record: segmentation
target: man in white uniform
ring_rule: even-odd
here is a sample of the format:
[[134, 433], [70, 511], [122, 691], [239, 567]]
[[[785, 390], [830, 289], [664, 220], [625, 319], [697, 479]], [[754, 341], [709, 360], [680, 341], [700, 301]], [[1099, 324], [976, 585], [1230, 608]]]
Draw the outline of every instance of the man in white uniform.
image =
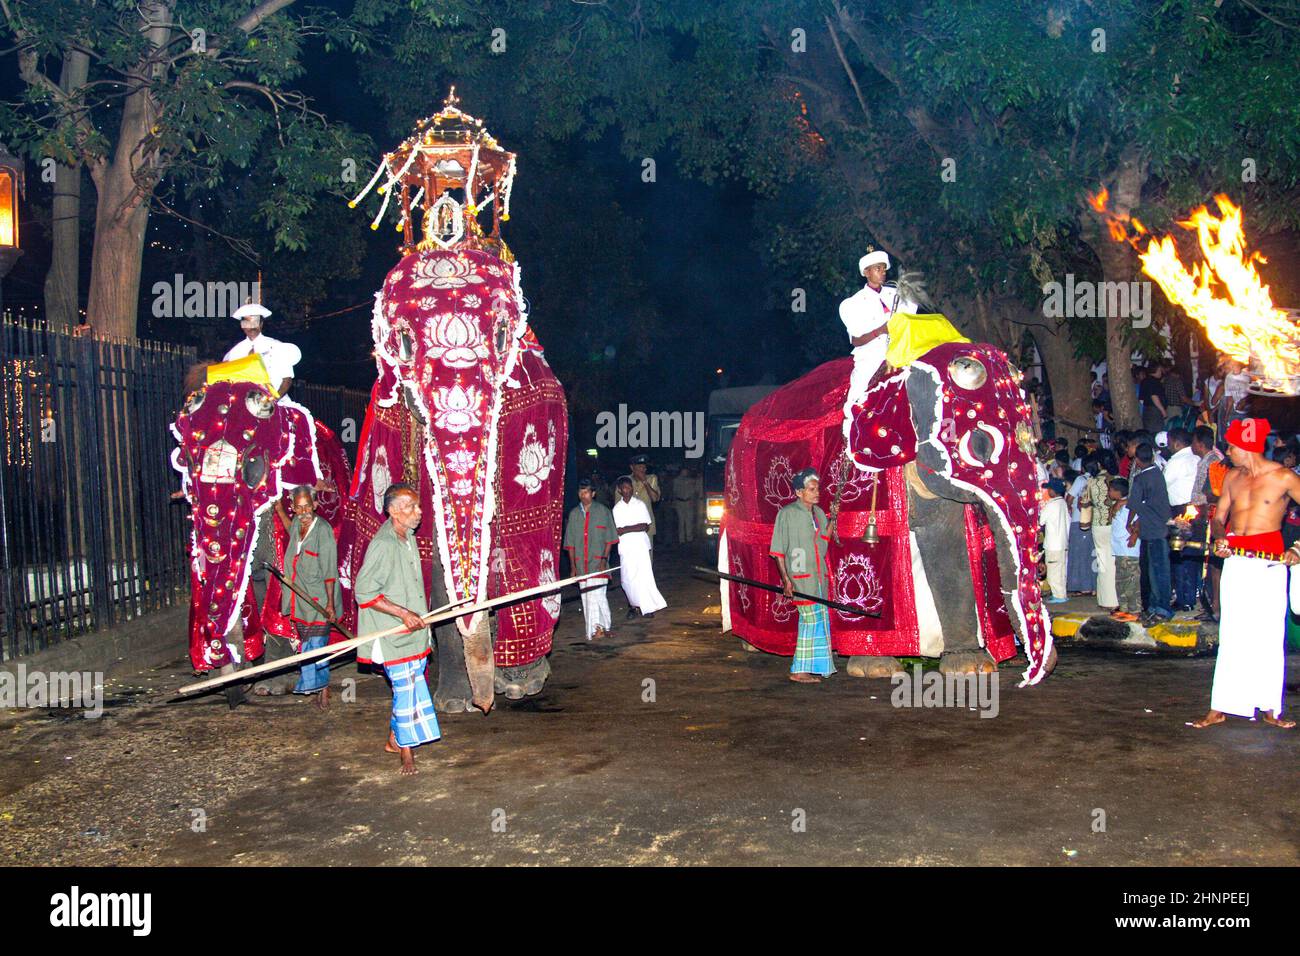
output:
[[223, 361], [233, 361], [255, 353], [261, 356], [273, 386], [281, 397], [285, 396], [292, 384], [294, 369], [302, 357], [299, 348], [293, 344], [279, 341], [262, 334], [263, 319], [271, 314], [270, 310], [256, 303], [247, 303], [236, 310], [231, 316], [238, 319], [246, 338], [234, 346], [224, 355]]
[[628, 617], [632, 617], [636, 611], [648, 617], [667, 606], [656, 585], [650, 555], [650, 541], [648, 533], [651, 522], [650, 512], [644, 503], [633, 495], [633, 482], [631, 476], [623, 476], [617, 483], [618, 500], [612, 510], [614, 522], [617, 527], [620, 562], [620, 580], [629, 604]]
[[851, 423], [851, 410], [854, 404], [860, 402], [872, 377], [885, 359], [888, 343], [887, 323], [895, 308], [897, 294], [895, 289], [883, 285], [890, 261], [885, 251], [873, 251], [862, 257], [859, 262], [860, 272], [867, 281], [863, 288], [840, 304], [839, 313], [853, 346], [854, 365], [845, 409], [844, 433], [847, 440]]
[[[222, 361], [234, 361], [255, 353], [261, 356], [272, 385], [282, 400], [292, 385], [295, 365], [301, 360], [301, 352], [297, 346], [270, 338], [261, 332], [264, 318], [272, 312], [258, 303], [246, 303], [231, 314], [238, 319], [245, 338], [227, 351]], [[257, 604], [262, 606], [270, 579], [263, 563], [276, 561], [270, 509], [259, 516], [256, 524], [254, 548], [254, 566], [249, 576]], [[284, 694], [292, 687], [291, 674], [268, 678], [254, 685], [253, 692], [259, 696]], [[266, 636], [267, 662], [293, 654], [293, 649], [288, 640], [268, 632]]]

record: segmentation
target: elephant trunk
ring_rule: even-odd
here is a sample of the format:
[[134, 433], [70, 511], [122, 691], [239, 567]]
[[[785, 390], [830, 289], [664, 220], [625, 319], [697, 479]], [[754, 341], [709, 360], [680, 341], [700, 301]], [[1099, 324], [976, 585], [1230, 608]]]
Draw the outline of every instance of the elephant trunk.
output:
[[485, 714], [492, 709], [494, 701], [495, 666], [489, 618], [485, 612], [476, 615], [468, 634], [463, 636], [465, 665], [470, 684], [473, 704]]

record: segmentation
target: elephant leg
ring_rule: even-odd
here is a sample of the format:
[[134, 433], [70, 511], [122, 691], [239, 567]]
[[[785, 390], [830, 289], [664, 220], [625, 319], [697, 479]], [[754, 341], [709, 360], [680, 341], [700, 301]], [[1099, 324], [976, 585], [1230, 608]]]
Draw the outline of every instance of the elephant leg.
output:
[[[299, 675], [295, 669], [272, 675], [254, 684], [252, 691], [256, 696], [280, 696], [290, 693], [297, 682]], [[293, 647], [289, 640], [269, 632], [265, 633], [265, 649], [262, 663], [269, 663], [289, 657], [294, 654]]]
[[550, 673], [550, 667], [548, 658], [544, 656], [529, 664], [515, 667], [502, 667], [496, 669], [494, 681], [495, 692], [504, 694], [509, 700], [519, 700], [526, 696], [532, 696], [541, 692]]
[[958, 667], [963, 673], [976, 668], [971, 662], [981, 656], [992, 663], [980, 645], [976, 601], [965, 539], [963, 503], [940, 497], [930, 498], [914, 493], [910, 495], [911, 525], [916, 537], [916, 545], [933, 598], [933, 604], [942, 633], [941, 641], [927, 643], [923, 634], [921, 650], [922, 656], [941, 656], [941, 670]]
[[845, 670], [850, 676], [864, 678], [887, 678], [896, 673], [904, 673], [903, 665], [893, 656], [854, 656], [850, 657]]
[[433, 696], [436, 710], [441, 713], [462, 713], [472, 709], [472, 692], [465, 662], [465, 648], [464, 643], [454, 625], [447, 625], [436, 629], [436, 649], [438, 665], [438, 675], [437, 686]]

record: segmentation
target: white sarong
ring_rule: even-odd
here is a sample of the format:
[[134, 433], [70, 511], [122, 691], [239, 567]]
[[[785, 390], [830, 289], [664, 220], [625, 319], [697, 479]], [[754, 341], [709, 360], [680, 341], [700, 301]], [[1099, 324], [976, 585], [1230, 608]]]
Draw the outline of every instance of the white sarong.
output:
[[[619, 573], [622, 586], [630, 605], [640, 609], [642, 614], [649, 614], [666, 607], [666, 603], [657, 588], [654, 577], [651, 556], [652, 538], [645, 532], [631, 532], [620, 535], [618, 545], [621, 569]], [[635, 497], [627, 501], [617, 501], [612, 511], [616, 527], [623, 528], [649, 523], [649, 510], [645, 504]]]
[[611, 619], [607, 596], [607, 580], [599, 578], [593, 578], [579, 583], [587, 639], [591, 640], [596, 630], [600, 628], [607, 632], [611, 630]]
[[1230, 555], [1224, 562], [1221, 579], [1221, 611], [1218, 652], [1213, 681], [1211, 708], [1226, 714], [1253, 717], [1257, 708], [1280, 716], [1282, 712], [1285, 628], [1288, 605], [1287, 568], [1278, 561]]

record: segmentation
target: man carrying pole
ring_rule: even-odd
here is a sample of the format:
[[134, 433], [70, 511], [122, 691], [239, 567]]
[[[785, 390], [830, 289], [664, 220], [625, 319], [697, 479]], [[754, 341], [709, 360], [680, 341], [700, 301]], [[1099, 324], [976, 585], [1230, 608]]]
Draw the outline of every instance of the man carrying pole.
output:
[[828, 545], [830, 537], [829, 522], [825, 513], [817, 504], [820, 496], [818, 475], [813, 468], [805, 468], [791, 479], [798, 500], [782, 508], [777, 514], [769, 552], [777, 562], [785, 597], [793, 601], [799, 614], [796, 649], [791, 668], [790, 680], [802, 683], [816, 683], [836, 672], [831, 653], [828, 610], [825, 604], [794, 598], [795, 589], [825, 600], [829, 595]]
[[[294, 653], [326, 646], [333, 622], [342, 606], [342, 593], [338, 578], [337, 548], [332, 528], [316, 511], [314, 492], [310, 486], [302, 485], [291, 491], [292, 518], [285, 509], [282, 500], [276, 499], [275, 510], [290, 537], [283, 558], [282, 575], [297, 587], [284, 587], [281, 596], [281, 612], [287, 616], [295, 629], [299, 644]], [[299, 680], [293, 690], [295, 694], [317, 694], [317, 705], [323, 709], [329, 706], [329, 663], [313, 663], [302, 666]], [[300, 597], [299, 593], [311, 598], [310, 602]]]
[[401, 754], [401, 774], [416, 774], [413, 748], [441, 738], [434, 706], [425, 678], [426, 660], [431, 651], [430, 630], [421, 617], [430, 614], [415, 536], [422, 515], [417, 491], [405, 482], [390, 485], [384, 494], [383, 508], [388, 520], [378, 529], [369, 544], [355, 583], [355, 597], [359, 606], [358, 631], [363, 634], [390, 629], [397, 618], [406, 628], [403, 632], [378, 638], [357, 648], [357, 661], [382, 665], [392, 686], [393, 706], [386, 752]]
[[[570, 566], [575, 574], [585, 574], [607, 568], [610, 550], [618, 541], [617, 529], [610, 509], [596, 499], [592, 479], [583, 477], [578, 483], [579, 506], [575, 507], [568, 516], [563, 544], [569, 554]], [[581, 590], [583, 614], [587, 640], [597, 639], [605, 636], [611, 628], [611, 616], [607, 598], [608, 577], [603, 576], [587, 581]]]

